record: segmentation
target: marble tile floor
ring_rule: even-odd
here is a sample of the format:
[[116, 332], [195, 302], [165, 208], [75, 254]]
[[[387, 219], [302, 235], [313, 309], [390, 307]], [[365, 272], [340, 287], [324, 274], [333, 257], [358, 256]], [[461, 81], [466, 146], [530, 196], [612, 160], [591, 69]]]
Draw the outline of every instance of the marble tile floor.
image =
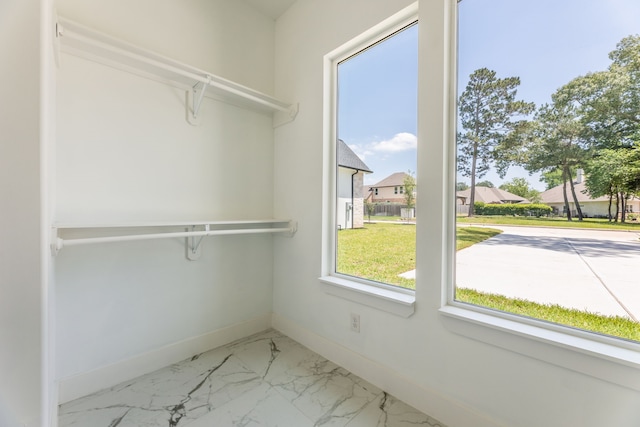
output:
[[252, 427], [288, 427], [333, 426], [364, 427], [445, 426], [434, 419], [418, 411], [276, 331], [270, 330], [207, 352], [111, 388], [61, 405], [59, 412], [59, 427], [224, 427], [229, 426]]

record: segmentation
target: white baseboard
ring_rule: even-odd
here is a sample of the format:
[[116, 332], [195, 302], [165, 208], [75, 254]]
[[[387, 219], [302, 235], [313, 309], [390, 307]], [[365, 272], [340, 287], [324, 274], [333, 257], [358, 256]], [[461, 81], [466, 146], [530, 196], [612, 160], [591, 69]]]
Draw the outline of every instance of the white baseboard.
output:
[[382, 365], [344, 347], [301, 327], [280, 315], [273, 313], [272, 327], [294, 340], [394, 396], [402, 401], [431, 416], [450, 427], [498, 427], [503, 425], [477, 412], [472, 409], [441, 394], [436, 390], [426, 388], [417, 384], [412, 380], [400, 374], [387, 366]]
[[118, 362], [84, 373], [60, 379], [59, 383], [59, 403], [64, 403], [82, 397], [167, 366], [198, 354], [265, 330], [271, 328], [271, 314], [266, 314], [247, 321], [229, 326], [203, 335], [191, 338]]
[[268, 329], [272, 327], [319, 354], [384, 390], [417, 409], [432, 416], [450, 427], [498, 427], [502, 425], [458, 402], [453, 401], [435, 390], [423, 387], [389, 367], [378, 363], [302, 327], [284, 317], [277, 314], [266, 314], [247, 321], [220, 329], [201, 336], [191, 338], [112, 364], [84, 373], [59, 379], [59, 403], [64, 403], [82, 397], [183, 360], [192, 356]]

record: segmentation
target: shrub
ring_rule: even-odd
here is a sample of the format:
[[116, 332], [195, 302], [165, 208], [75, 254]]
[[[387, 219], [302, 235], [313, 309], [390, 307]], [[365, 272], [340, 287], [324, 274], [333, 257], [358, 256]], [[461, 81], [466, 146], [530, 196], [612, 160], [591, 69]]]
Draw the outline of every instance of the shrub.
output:
[[549, 206], [544, 204], [535, 203], [525, 204], [520, 203], [518, 204], [488, 204], [481, 202], [477, 202], [474, 204], [475, 214], [480, 215], [500, 215], [504, 216], [508, 215], [513, 216], [534, 216], [539, 217], [549, 215], [553, 209]]

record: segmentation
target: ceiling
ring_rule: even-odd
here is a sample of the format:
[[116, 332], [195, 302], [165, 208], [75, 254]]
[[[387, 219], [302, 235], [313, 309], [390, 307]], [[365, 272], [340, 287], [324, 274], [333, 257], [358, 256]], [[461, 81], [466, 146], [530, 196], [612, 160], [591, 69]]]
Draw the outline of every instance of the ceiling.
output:
[[264, 14], [270, 17], [275, 20], [285, 12], [296, 0], [243, 0], [248, 4], [255, 8]]

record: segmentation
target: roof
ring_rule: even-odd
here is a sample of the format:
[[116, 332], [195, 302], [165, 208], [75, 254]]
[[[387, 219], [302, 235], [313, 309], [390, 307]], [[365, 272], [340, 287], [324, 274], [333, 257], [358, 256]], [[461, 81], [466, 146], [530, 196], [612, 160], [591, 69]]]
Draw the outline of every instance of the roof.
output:
[[404, 186], [405, 177], [410, 176], [404, 172], [396, 172], [375, 184], [369, 186], [375, 188], [387, 187]]
[[[507, 203], [531, 203], [525, 198], [498, 188], [479, 186], [475, 186], [475, 202], [481, 202], [494, 204]], [[457, 197], [464, 197], [465, 199], [469, 199], [471, 195], [471, 189], [456, 192]]]
[[[540, 193], [540, 197], [542, 202], [547, 204], [552, 203], [564, 203], [563, 188], [562, 184]], [[586, 202], [594, 202], [607, 201], [609, 200], [607, 196], [602, 196], [594, 199], [589, 196], [586, 188], [585, 181], [578, 183], [574, 183], [575, 191], [579, 203]], [[569, 183], [567, 183], [567, 195], [569, 202], [573, 202], [573, 196], [572, 196]]]
[[351, 150], [345, 142], [338, 138], [338, 148], [337, 152], [338, 166], [360, 171], [372, 173], [372, 172], [368, 166]]

